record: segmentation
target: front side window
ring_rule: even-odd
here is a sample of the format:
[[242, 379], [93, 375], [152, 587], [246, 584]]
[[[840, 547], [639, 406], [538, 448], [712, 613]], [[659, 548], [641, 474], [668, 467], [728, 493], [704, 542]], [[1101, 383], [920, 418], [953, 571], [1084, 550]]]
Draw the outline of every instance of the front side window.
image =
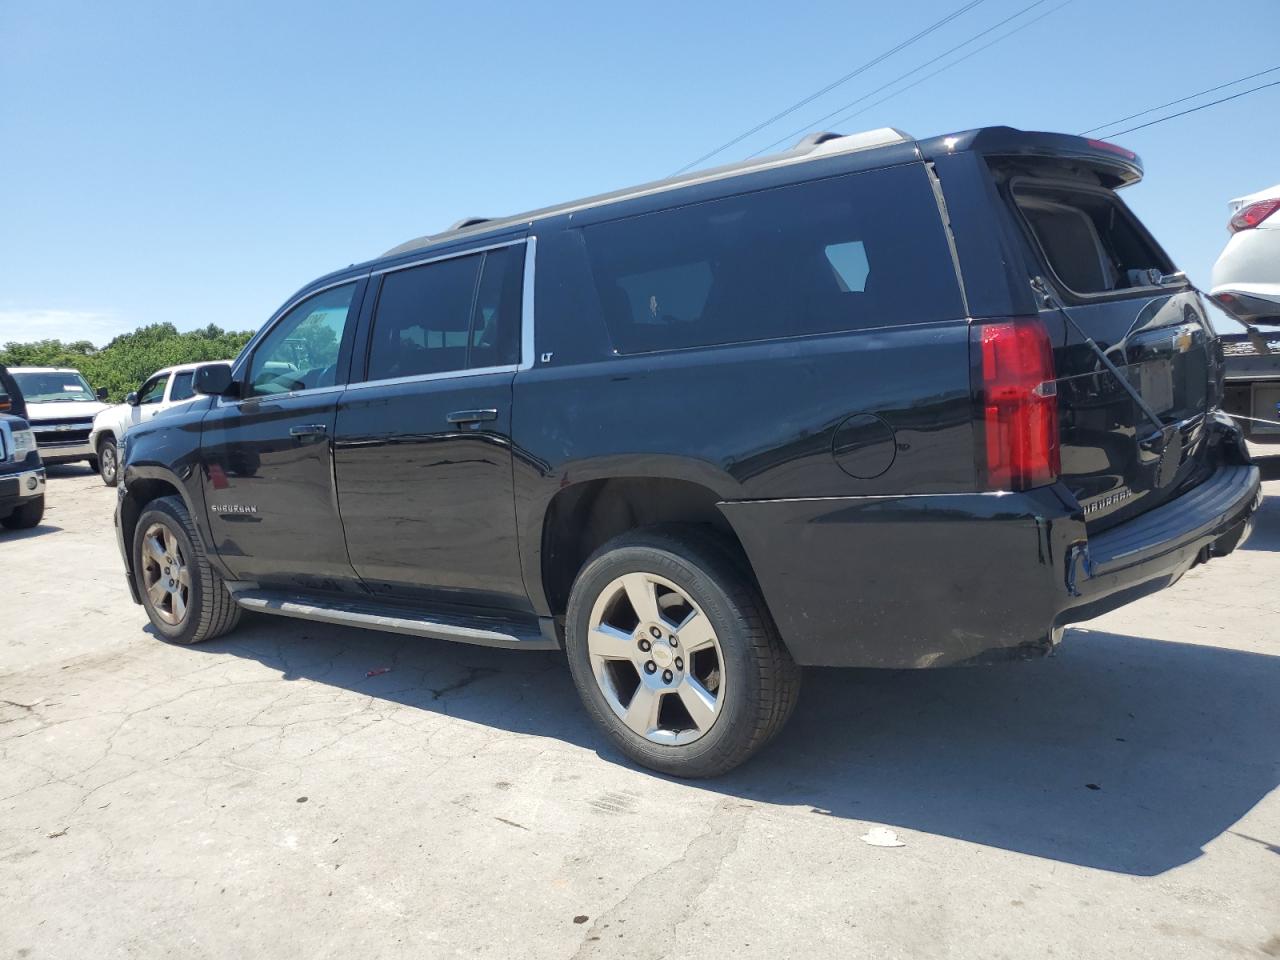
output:
[[384, 380], [514, 364], [518, 360], [524, 247], [523, 243], [476, 254], [461, 256], [389, 272], [384, 276], [374, 316], [367, 375], [369, 380]]
[[165, 390], [168, 380], [168, 374], [163, 374], [154, 377], [143, 384], [139, 391], [138, 399], [139, 405], [144, 405], [160, 403], [163, 399]]
[[95, 395], [83, 376], [76, 372], [63, 373], [55, 372], [12, 372], [12, 376], [17, 383], [26, 402], [31, 403], [94, 400]]
[[266, 396], [336, 385], [338, 357], [349, 318], [356, 282], [325, 290], [301, 302], [282, 318], [255, 349], [250, 364], [246, 396]]
[[622, 354], [809, 335], [953, 319], [963, 315], [955, 273], [937, 204], [923, 168], [913, 164], [759, 191], [589, 226], [583, 232], [601, 309], [616, 351]]
[[176, 402], [189, 399], [195, 395], [193, 387], [194, 371], [181, 371], [174, 375], [173, 383], [170, 393], [170, 402]]

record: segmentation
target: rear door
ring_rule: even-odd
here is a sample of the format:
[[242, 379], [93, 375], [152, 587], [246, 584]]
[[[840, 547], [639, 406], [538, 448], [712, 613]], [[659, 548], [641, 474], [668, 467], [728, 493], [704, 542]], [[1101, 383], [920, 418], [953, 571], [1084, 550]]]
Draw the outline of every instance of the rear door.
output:
[[529, 608], [517, 550], [511, 450], [512, 382], [521, 357], [522, 305], [526, 244], [523, 239], [485, 249], [464, 251], [383, 272], [379, 277], [365, 359], [366, 380], [351, 385], [339, 402], [335, 437], [337, 487], [351, 562], [370, 592], [387, 599], [522, 609]]
[[[1082, 504], [1090, 530], [1099, 530], [1166, 501], [1196, 480], [1201, 471], [1207, 410], [1220, 401], [1213, 336], [1199, 295], [1184, 282], [1167, 278], [1176, 270], [1167, 256], [1114, 192], [1086, 176], [1068, 176], [1057, 166], [1038, 176], [1033, 165], [1022, 164], [1016, 174], [1003, 176], [1001, 190], [1022, 234], [1030, 274], [1041, 277], [1056, 303], [1040, 310], [1055, 346], [1062, 448], [1062, 479]], [[1143, 400], [1140, 405], [1088, 347], [1082, 333], [1093, 339]]]

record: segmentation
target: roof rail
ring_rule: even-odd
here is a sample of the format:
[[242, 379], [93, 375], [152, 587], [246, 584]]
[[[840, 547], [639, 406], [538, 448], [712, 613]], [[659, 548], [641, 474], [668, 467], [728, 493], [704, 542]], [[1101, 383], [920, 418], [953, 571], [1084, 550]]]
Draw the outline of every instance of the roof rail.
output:
[[475, 217], [467, 217], [459, 220], [446, 229], [445, 233], [453, 232], [468, 227], [491, 221], [492, 217], [477, 216]]

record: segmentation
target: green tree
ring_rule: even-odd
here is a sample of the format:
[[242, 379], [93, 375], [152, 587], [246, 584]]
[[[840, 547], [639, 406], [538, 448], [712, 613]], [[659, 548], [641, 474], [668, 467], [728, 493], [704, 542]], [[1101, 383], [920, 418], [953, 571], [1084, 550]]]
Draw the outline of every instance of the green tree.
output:
[[233, 359], [252, 336], [252, 332], [230, 332], [212, 324], [202, 329], [180, 333], [172, 323], [165, 322], [142, 327], [117, 337], [100, 350], [87, 341], [64, 343], [55, 339], [27, 343], [9, 342], [0, 351], [0, 363], [9, 366], [48, 366], [69, 367], [79, 370], [94, 388], [106, 387], [111, 402], [119, 402], [159, 368], [182, 363]]

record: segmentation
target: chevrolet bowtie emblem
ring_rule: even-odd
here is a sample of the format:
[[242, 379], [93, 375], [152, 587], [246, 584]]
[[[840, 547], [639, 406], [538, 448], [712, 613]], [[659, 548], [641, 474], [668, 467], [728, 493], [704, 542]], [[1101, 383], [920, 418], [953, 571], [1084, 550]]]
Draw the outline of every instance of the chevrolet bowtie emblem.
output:
[[1174, 344], [1179, 353], [1185, 353], [1192, 347], [1194, 340], [1194, 333], [1192, 329], [1188, 328], [1184, 328], [1175, 335]]

